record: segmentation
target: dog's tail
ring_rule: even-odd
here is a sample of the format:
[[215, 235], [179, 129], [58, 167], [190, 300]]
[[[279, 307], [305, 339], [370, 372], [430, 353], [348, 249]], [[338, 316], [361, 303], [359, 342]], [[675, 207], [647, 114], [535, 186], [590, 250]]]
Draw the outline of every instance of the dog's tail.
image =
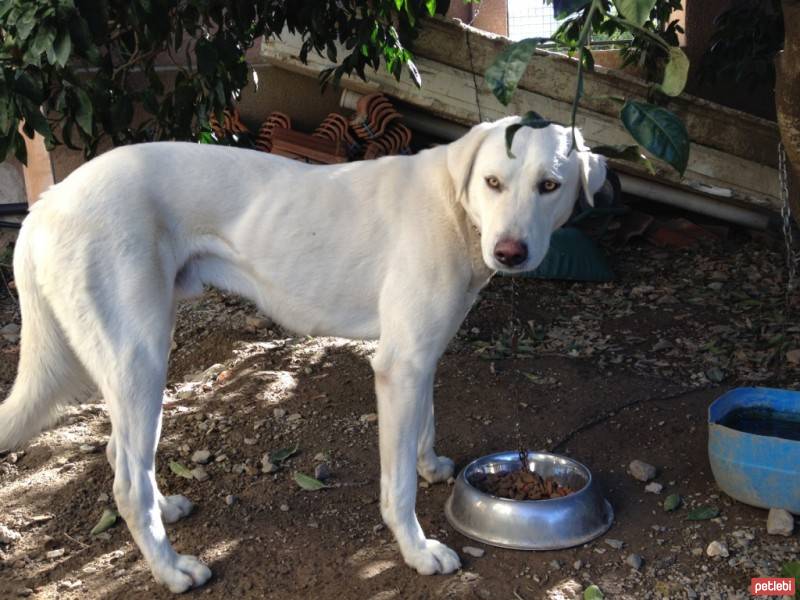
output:
[[87, 390], [85, 372], [72, 351], [50, 307], [36, 283], [36, 274], [29, 229], [23, 225], [15, 249], [14, 263], [15, 283], [18, 290], [22, 320], [20, 358], [17, 376], [10, 394], [0, 406], [0, 452], [18, 447], [55, 422], [64, 407]]

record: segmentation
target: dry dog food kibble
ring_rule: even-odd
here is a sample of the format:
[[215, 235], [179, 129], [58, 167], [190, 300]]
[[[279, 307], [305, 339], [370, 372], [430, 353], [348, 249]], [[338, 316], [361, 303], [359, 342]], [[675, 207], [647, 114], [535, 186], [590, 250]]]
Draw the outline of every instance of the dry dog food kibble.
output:
[[523, 469], [519, 469], [514, 471], [493, 473], [488, 474], [480, 473], [470, 478], [470, 483], [485, 493], [504, 498], [516, 500], [540, 500], [558, 498], [574, 493], [574, 490], [567, 486], [562, 485], [552, 478], [545, 479], [533, 472]]

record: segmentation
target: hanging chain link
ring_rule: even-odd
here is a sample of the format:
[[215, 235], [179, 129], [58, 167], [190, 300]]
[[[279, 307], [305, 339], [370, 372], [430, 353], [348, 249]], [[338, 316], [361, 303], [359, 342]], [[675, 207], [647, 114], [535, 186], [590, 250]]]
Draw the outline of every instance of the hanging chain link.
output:
[[[516, 278], [512, 276], [510, 280], [511, 294], [510, 338], [512, 357], [517, 354], [520, 335], [517, 310], [518, 300], [518, 283]], [[515, 398], [515, 435], [521, 467], [526, 470], [530, 470], [530, 464], [528, 460], [528, 452], [522, 438], [521, 427], [521, 406], [519, 398]], [[465, 38], [474, 88], [475, 99], [479, 123], [484, 121], [480, 99], [478, 80], [476, 75], [469, 29], [465, 27]], [[471, 26], [477, 18], [480, 12], [480, 4], [467, 25]]]
[[[512, 276], [510, 281], [511, 293], [510, 337], [511, 336], [510, 342], [512, 358], [517, 355], [520, 338], [520, 331], [518, 315], [518, 282], [516, 277]], [[516, 441], [521, 465], [523, 470], [530, 470], [530, 464], [528, 460], [528, 451], [523, 441], [523, 437], [521, 431], [521, 404], [517, 396], [515, 399], [515, 414], [516, 418], [514, 424]]]
[[781, 141], [778, 145], [778, 166], [781, 200], [781, 213], [785, 246], [787, 269], [787, 284], [786, 289], [788, 302], [788, 297], [794, 290], [796, 284], [797, 266], [800, 259], [800, 254], [794, 250], [793, 230], [791, 208], [789, 201], [788, 176], [786, 157], [785, 150]]

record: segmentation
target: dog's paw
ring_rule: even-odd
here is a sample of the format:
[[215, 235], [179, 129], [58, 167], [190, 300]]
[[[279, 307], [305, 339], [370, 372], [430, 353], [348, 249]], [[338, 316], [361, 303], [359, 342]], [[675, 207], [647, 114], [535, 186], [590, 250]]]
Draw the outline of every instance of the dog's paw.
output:
[[182, 593], [194, 587], [198, 587], [206, 583], [212, 575], [211, 570], [195, 556], [187, 555], [175, 555], [175, 559], [171, 565], [161, 564], [155, 566], [153, 570], [154, 577], [158, 583], [163, 584], [173, 593]]
[[159, 506], [163, 520], [167, 523], [173, 523], [189, 515], [192, 511], [194, 506], [192, 502], [182, 495], [173, 495], [165, 497], [163, 495], [159, 500]]
[[426, 539], [422, 548], [415, 549], [408, 553], [404, 556], [405, 562], [419, 573], [423, 575], [442, 574], [446, 574], [451, 573], [459, 569], [461, 565], [459, 556], [447, 546], [436, 540], [430, 539]]
[[420, 462], [417, 467], [419, 473], [428, 483], [435, 483], [447, 481], [454, 474], [454, 463], [450, 458], [442, 456], [436, 456], [434, 461], [430, 462]]

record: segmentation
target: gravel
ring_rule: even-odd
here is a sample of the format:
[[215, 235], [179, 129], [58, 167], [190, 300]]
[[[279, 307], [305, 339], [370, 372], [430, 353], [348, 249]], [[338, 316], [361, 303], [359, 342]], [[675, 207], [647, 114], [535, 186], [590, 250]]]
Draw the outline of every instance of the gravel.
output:
[[794, 527], [794, 518], [792, 514], [783, 509], [772, 508], [770, 509], [767, 521], [767, 532], [771, 535], [789, 536], [793, 533]]
[[652, 480], [656, 475], [656, 468], [652, 465], [637, 459], [630, 462], [628, 469], [631, 475], [638, 480], [645, 482]]
[[483, 557], [485, 553], [485, 550], [481, 548], [470, 546], [465, 546], [462, 548], [462, 552], [467, 555], [472, 557], [479, 558]]
[[727, 558], [729, 555], [728, 545], [724, 542], [715, 540], [711, 542], [708, 546], [706, 550], [706, 554], [710, 557], [718, 557]]
[[637, 571], [640, 570], [643, 563], [643, 559], [639, 554], [631, 553], [626, 557], [625, 562], [627, 564]]
[[9, 528], [4, 525], [0, 525], [0, 543], [8, 545], [20, 539], [20, 534], [14, 530]]
[[202, 449], [194, 452], [191, 458], [192, 462], [203, 465], [207, 464], [210, 462], [212, 455], [210, 451], [206, 449]]
[[660, 494], [663, 489], [663, 485], [656, 482], [652, 482], [645, 486], [645, 491], [651, 493], [656, 494]]

